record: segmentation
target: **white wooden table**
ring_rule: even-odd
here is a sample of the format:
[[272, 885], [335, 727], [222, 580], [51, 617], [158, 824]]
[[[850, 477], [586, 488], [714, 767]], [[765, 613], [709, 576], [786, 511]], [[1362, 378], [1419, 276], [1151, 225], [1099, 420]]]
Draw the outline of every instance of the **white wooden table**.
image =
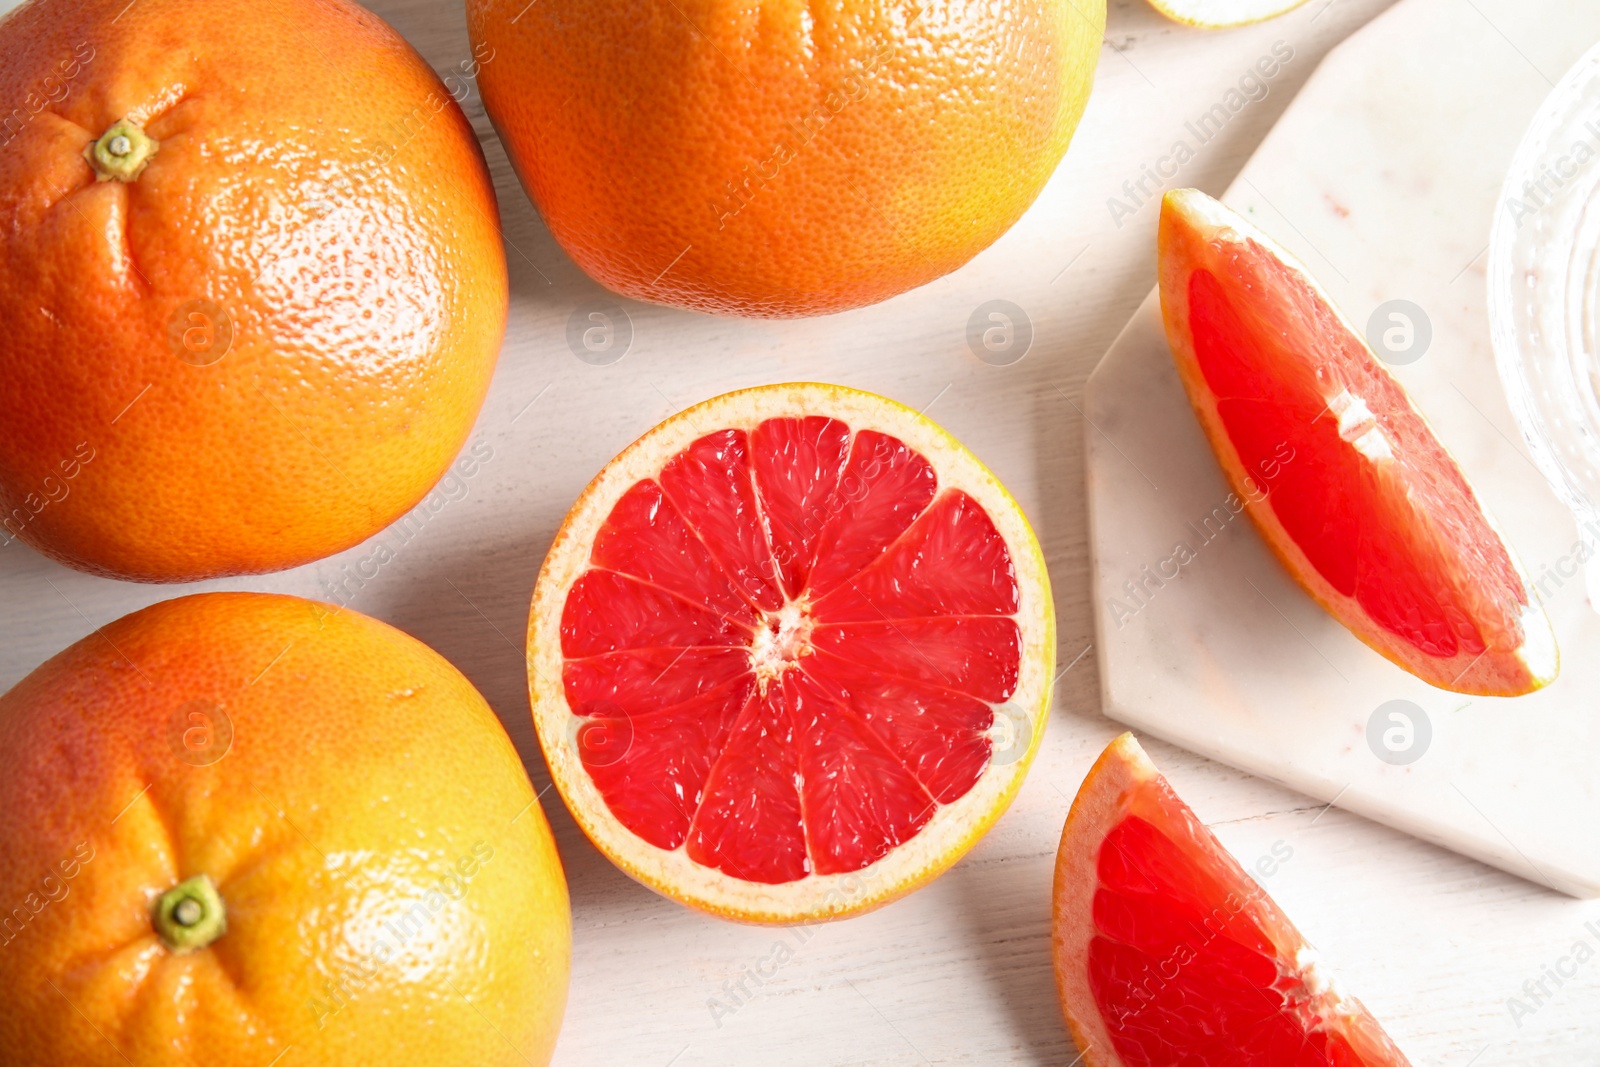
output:
[[[1222, 190], [1326, 51], [1389, 5], [1389, 0], [1320, 0], [1267, 25], [1211, 35], [1170, 25], [1138, 0], [1113, 0], [1095, 95], [1070, 155], [1034, 209], [1009, 235], [957, 274], [883, 305], [826, 319], [785, 323], [721, 320], [629, 303], [632, 347], [610, 366], [576, 359], [565, 338], [573, 311], [604, 295], [555, 246], [518, 186], [475, 95], [466, 105], [496, 176], [511, 267], [512, 307], [507, 344], [476, 435], [493, 453], [472, 479], [456, 484], [422, 534], [402, 546], [392, 534], [291, 574], [176, 589], [120, 584], [67, 571], [16, 545], [0, 549], [0, 690], [91, 628], [157, 600], [204, 588], [260, 588], [325, 598], [386, 540], [396, 557], [340, 600], [413, 633], [453, 660], [496, 706], [540, 790], [548, 784], [528, 713], [521, 645], [532, 582], [561, 516], [596, 469], [641, 432], [677, 408], [734, 387], [799, 378], [834, 380], [924, 406], [1006, 480], [1036, 525], [1053, 572], [1064, 672], [1042, 753], [1012, 811], [959, 865], [931, 886], [890, 908], [842, 924], [792, 931], [733, 926], [681, 908], [632, 883], [587, 844], [552, 791], [543, 795], [565, 859], [574, 904], [575, 958], [569, 1009], [555, 1062], [564, 1067], [763, 1065], [1070, 1065], [1076, 1055], [1058, 1013], [1048, 954], [1049, 893], [1055, 846], [1070, 800], [1096, 753], [1120, 728], [1101, 716], [1093, 659], [1079, 403], [1085, 378], [1153, 283], [1155, 203], [1136, 190], [1141, 177], [1280, 40], [1294, 58], [1166, 183]], [[1600, 1065], [1600, 956], [1557, 982], [1543, 976], [1583, 941], [1600, 950], [1600, 904], [1575, 901], [1157, 742], [1149, 750], [1180, 792], [1246, 865], [1283, 840], [1294, 853], [1266, 885], [1418, 1065]], [[470, 56], [459, 0], [374, 0], [373, 5], [445, 75]], [[997, 367], [976, 359], [964, 340], [970, 312], [987, 299], [1012, 300], [1031, 317], [1033, 345], [1018, 363]], [[1461, 19], [1491, 18], [1512, 49], [1538, 55], [1518, 34], [1511, 2], [1460, 0]], [[1507, 1006], [1513, 996], [1533, 1011], [1514, 1020]]]

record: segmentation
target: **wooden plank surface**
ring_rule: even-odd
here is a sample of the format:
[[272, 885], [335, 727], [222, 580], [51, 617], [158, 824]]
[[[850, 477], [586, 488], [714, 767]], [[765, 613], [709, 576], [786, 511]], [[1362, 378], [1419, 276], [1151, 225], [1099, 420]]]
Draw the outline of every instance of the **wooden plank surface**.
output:
[[[439, 491], [427, 525], [407, 542], [389, 531], [339, 557], [287, 574], [176, 590], [110, 582], [61, 569], [17, 545], [0, 548], [0, 689], [67, 644], [132, 609], [197, 588], [255, 588], [335, 599], [415, 633], [459, 665], [498, 710], [540, 790], [548, 783], [528, 718], [521, 645], [532, 581], [561, 517], [595, 470], [642, 431], [675, 409], [733, 387], [798, 378], [841, 381], [922, 407], [968, 444], [1011, 487], [1041, 534], [1058, 600], [1061, 682], [1044, 749], [1012, 811], [962, 863], [925, 890], [885, 910], [846, 923], [795, 932], [733, 926], [689, 912], [631, 883], [584, 841], [553, 792], [543, 794], [566, 864], [574, 901], [575, 960], [570, 1003], [556, 1061], [562, 1067], [869, 1064], [1069, 1065], [1076, 1055], [1058, 1015], [1048, 956], [1049, 887], [1056, 839], [1078, 781], [1116, 727], [1100, 716], [1090, 613], [1080, 403], [1084, 380], [1153, 283], [1155, 206], [1137, 183], [1185, 138], [1194, 153], [1167, 182], [1223, 190], [1325, 52], [1388, 6], [1387, 0], [1320, 0], [1267, 25], [1212, 35], [1170, 25], [1137, 0], [1114, 0], [1094, 98], [1070, 155], [1036, 206], [1012, 232], [957, 274], [877, 307], [804, 323], [735, 322], [626, 303], [633, 343], [622, 360], [601, 367], [576, 358], [565, 340], [570, 316], [603, 293], [556, 249], [515, 180], [474, 92], [467, 106], [496, 178], [512, 271], [509, 337], [474, 441], [487, 459]], [[1526, 989], [1583, 941], [1600, 948], [1600, 911], [1160, 743], [1149, 748], [1180, 791], [1246, 864], [1283, 841], [1294, 853], [1266, 885], [1419, 1065], [1600, 1064], [1600, 962], [1590, 961], [1533, 1001]], [[372, 4], [444, 75], [470, 56], [458, 0], [375, 0]], [[1003, 368], [979, 361], [965, 344], [967, 319], [979, 304], [998, 297], [1025, 309], [1034, 333], [1026, 357]], [[1202, 143], [1185, 123], [1220, 102], [1278, 41], [1294, 56]], [[308, 58], [307, 78], [341, 78]], [[1460, 0], [1462, 19], [1482, 18], [1473, 0]], [[1508, 997], [1533, 1009], [1513, 1020]], [[379, 541], [394, 558], [374, 568]]]

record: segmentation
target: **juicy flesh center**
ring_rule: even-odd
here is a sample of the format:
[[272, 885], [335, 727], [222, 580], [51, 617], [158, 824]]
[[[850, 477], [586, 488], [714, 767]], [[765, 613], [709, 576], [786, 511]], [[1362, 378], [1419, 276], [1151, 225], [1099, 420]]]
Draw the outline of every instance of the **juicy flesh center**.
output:
[[589, 567], [568, 589], [562, 621], [563, 695], [577, 718], [578, 758], [613, 817], [642, 841], [743, 881], [775, 884], [863, 869], [917, 835], [940, 808], [956, 803], [977, 785], [1005, 744], [995, 738], [996, 710], [1016, 696], [1024, 647], [1019, 583], [1006, 540], [979, 502], [958, 487], [942, 485], [929, 459], [892, 436], [816, 416], [707, 433], [621, 494], [590, 547]]
[[779, 610], [764, 612], [755, 631], [749, 655], [752, 671], [755, 675], [760, 692], [765, 695], [770, 682], [795, 666], [801, 658], [812, 654], [811, 635], [814, 625], [806, 600], [789, 600]]

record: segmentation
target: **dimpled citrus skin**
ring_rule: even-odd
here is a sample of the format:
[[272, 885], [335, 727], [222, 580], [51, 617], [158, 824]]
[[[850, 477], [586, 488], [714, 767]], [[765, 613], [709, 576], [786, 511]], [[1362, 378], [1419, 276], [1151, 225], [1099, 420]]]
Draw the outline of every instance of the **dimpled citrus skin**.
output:
[[[162, 582], [283, 569], [354, 545], [397, 518], [423, 497], [463, 444], [486, 392], [504, 327], [508, 290], [492, 186], [471, 128], [429, 66], [381, 19], [345, 0], [32, 0], [0, 23], [0, 185], [0, 523], [13, 535], [71, 566], [115, 577]], [[139, 122], [160, 147], [134, 182], [98, 181], [83, 151], [124, 116]], [[232, 347], [218, 363], [196, 367], [181, 338], [208, 353], [206, 321], [184, 317], [191, 301], [208, 301], [232, 322]]]
[[[552, 836], [516, 753], [490, 708], [462, 675], [420, 641], [359, 614], [291, 597], [219, 592], [168, 601], [114, 622], [45, 663], [0, 700], [0, 909], [0, 1062], [8, 1067], [263, 1066], [273, 1063], [344, 1067], [546, 1064], [565, 1003], [570, 948], [570, 904]], [[201, 873], [214, 879], [227, 909], [227, 930], [209, 946], [180, 957], [152, 932], [151, 907], [157, 895]], [[196, 701], [222, 708], [233, 728], [230, 748], [214, 713], [210, 734], [183, 736]]]
[[522, 181], [558, 242], [597, 281], [629, 297], [717, 313], [787, 317], [832, 312], [880, 301], [957, 268], [1004, 233], [1036, 197], [1061, 158], [1087, 101], [1105, 22], [1105, 0], [953, 0], [941, 4], [853, 0], [827, 5], [791, 0], [756, 5], [716, 0], [467, 0], [468, 28], [475, 45], [493, 50], [479, 77], [483, 99]]

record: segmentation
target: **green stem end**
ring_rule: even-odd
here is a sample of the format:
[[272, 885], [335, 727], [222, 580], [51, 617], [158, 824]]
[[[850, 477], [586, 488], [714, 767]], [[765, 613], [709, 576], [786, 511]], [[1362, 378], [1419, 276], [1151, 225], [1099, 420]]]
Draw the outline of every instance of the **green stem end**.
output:
[[202, 874], [177, 885], [158, 898], [152, 918], [154, 929], [168, 949], [177, 955], [187, 954], [206, 947], [226, 931], [226, 909], [216, 885], [207, 875]]
[[99, 181], [116, 180], [128, 183], [136, 180], [159, 147], [159, 143], [145, 133], [139, 125], [125, 118], [112, 124], [99, 139], [87, 146], [84, 152], [85, 157], [95, 171]]

